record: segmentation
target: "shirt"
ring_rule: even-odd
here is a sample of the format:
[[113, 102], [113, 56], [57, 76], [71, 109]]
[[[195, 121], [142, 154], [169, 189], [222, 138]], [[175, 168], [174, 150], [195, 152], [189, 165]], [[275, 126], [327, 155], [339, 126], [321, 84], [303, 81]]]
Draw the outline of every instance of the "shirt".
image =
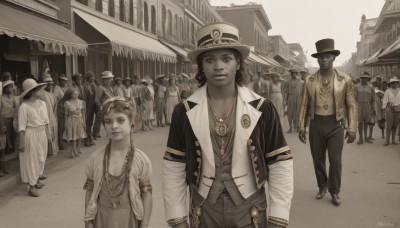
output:
[[399, 91], [400, 89], [398, 88], [394, 90], [392, 88], [385, 90], [384, 96], [382, 102], [382, 109], [385, 109], [387, 106], [389, 102], [390, 104], [391, 102], [392, 106], [396, 106], [400, 105], [400, 93]]

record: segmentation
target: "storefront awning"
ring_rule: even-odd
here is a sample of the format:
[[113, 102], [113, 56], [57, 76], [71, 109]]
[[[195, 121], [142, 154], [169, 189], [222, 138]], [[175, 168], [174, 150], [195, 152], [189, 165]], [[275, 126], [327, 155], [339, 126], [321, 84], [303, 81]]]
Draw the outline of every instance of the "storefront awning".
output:
[[364, 65], [373, 65], [377, 63], [378, 63], [379, 59], [378, 60], [379, 53], [380, 55], [383, 51], [383, 48], [382, 48], [375, 53], [369, 58], [364, 62]]
[[2, 4], [0, 4], [0, 35], [6, 35], [10, 37], [16, 37], [20, 39], [26, 39], [42, 43], [46, 52], [61, 54], [72, 55], [70, 54], [86, 55], [87, 45], [85, 41], [84, 41], [62, 25], [45, 19], [16, 9]]
[[271, 66], [275, 67], [279, 67], [283, 68], [283, 66], [278, 63], [278, 62], [271, 58], [266, 56], [260, 55], [259, 55], [260, 57], [271, 64]]
[[258, 55], [252, 51], [251, 50], [248, 58], [250, 61], [259, 63], [264, 65], [271, 66], [271, 63], [268, 62], [263, 59]]
[[112, 53], [116, 55], [121, 55], [126, 57], [143, 59], [155, 61], [176, 62], [176, 54], [164, 45], [158, 40], [135, 31], [121, 26], [76, 9], [73, 11], [81, 18], [89, 24], [95, 29], [107, 38], [110, 42], [112, 49]]
[[391, 45], [388, 48], [378, 55], [378, 57], [379, 59], [384, 58], [388, 58], [399, 57], [400, 55], [400, 38], [399, 38]]
[[287, 66], [290, 66], [291, 64], [291, 62], [287, 59], [284, 57], [280, 55], [276, 55], [274, 58], [275, 60], [281, 64], [283, 64]]
[[187, 51], [186, 51], [180, 47], [177, 46], [168, 42], [160, 40], [160, 42], [161, 42], [165, 45], [171, 49], [176, 53], [177, 53], [181, 60], [181, 61], [186, 62], [190, 62], [190, 60], [187, 56]]

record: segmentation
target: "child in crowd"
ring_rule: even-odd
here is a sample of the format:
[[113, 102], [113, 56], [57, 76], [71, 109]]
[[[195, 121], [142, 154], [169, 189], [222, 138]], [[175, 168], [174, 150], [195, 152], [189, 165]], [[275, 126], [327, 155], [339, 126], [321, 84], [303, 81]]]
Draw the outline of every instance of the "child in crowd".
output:
[[134, 121], [134, 110], [132, 104], [128, 102], [122, 97], [113, 97], [104, 101], [101, 111], [104, 116], [103, 122], [106, 132], [110, 139], [108, 145], [97, 150], [88, 160], [85, 173], [87, 178], [84, 188], [86, 190], [85, 209], [85, 218], [86, 228], [105, 228], [109, 227], [118, 228], [144, 228], [148, 226], [152, 209], [152, 188], [150, 182], [152, 167], [149, 159], [144, 152], [134, 147], [133, 143]]
[[65, 103], [64, 102], [65, 116], [65, 122], [64, 133], [63, 138], [71, 142], [71, 158], [79, 157], [82, 152], [80, 151], [81, 145], [81, 139], [86, 138], [85, 119], [85, 102], [79, 99], [78, 100], [79, 94], [79, 90], [74, 87], [70, 87], [66, 92], [64, 97]]

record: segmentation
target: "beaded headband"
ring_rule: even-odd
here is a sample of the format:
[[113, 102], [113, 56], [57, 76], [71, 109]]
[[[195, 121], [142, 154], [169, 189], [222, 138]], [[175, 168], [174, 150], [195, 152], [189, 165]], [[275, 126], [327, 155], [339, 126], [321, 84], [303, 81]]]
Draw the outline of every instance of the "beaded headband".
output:
[[103, 107], [109, 103], [112, 103], [107, 109], [106, 113], [108, 113], [111, 109], [112, 108], [114, 107], [114, 103], [115, 101], [119, 101], [124, 102], [124, 108], [128, 108], [132, 105], [130, 103], [126, 101], [126, 99], [120, 96], [115, 96], [117, 97], [112, 97], [108, 99], [106, 99], [103, 103], [101, 107], [101, 111], [103, 108]]

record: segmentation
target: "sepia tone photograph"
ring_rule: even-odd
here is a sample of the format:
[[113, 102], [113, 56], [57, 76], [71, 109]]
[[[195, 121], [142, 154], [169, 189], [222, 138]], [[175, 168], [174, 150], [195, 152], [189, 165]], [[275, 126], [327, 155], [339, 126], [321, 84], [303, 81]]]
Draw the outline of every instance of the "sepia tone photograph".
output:
[[252, 0], [0, 0], [0, 228], [286, 228], [400, 228], [400, 0]]

